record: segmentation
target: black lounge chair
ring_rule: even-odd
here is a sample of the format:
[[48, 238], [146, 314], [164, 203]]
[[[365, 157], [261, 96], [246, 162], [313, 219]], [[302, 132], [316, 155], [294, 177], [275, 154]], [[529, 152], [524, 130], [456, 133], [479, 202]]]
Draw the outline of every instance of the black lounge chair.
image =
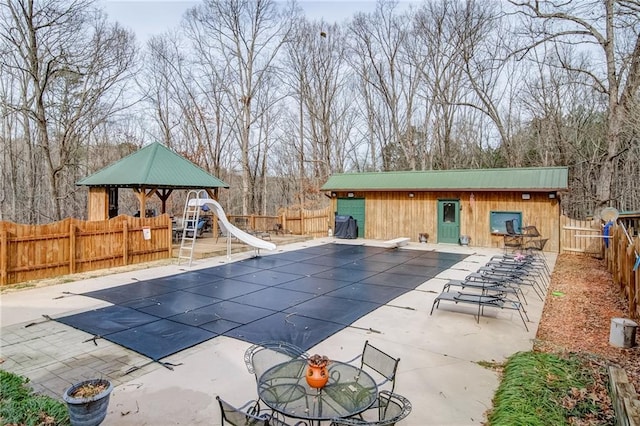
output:
[[534, 277], [537, 281], [538, 278], [545, 287], [547, 287], [549, 282], [549, 277], [546, 269], [543, 264], [531, 261], [522, 261], [518, 262], [499, 259], [501, 260], [491, 260], [485, 264], [485, 267], [490, 269], [498, 273], [514, 273], [523, 274]]
[[548, 282], [550, 278], [550, 271], [546, 259], [532, 254], [522, 254], [519, 256], [504, 254], [506, 255], [501, 255], [493, 256], [488, 263], [499, 263], [505, 265], [510, 265], [514, 266], [523, 265], [531, 269], [534, 269], [539, 271], [546, 276]]
[[518, 301], [521, 301], [527, 304], [525, 297], [520, 286], [506, 283], [498, 283], [491, 281], [480, 281], [458, 280], [448, 280], [443, 287], [442, 292], [449, 292], [451, 287], [458, 287], [462, 289], [469, 289], [480, 290], [482, 294], [497, 295], [501, 295], [505, 296], [511, 294], [515, 296]]
[[485, 266], [479, 269], [478, 272], [468, 275], [465, 279], [469, 281], [487, 281], [505, 285], [517, 285], [521, 286], [526, 285], [532, 287], [540, 300], [544, 300], [543, 293], [544, 295], [545, 289], [536, 280], [521, 271], [501, 271], [493, 270]]
[[503, 296], [495, 295], [454, 292], [442, 292], [434, 301], [431, 310], [430, 315], [432, 315], [434, 308], [439, 307], [440, 301], [448, 301], [456, 303], [463, 303], [475, 305], [478, 307], [478, 311], [477, 322], [479, 322], [479, 318], [482, 314], [485, 307], [491, 307], [503, 309], [517, 310], [527, 331], [529, 331], [526, 323], [529, 319], [523, 306], [520, 302], [511, 300]]

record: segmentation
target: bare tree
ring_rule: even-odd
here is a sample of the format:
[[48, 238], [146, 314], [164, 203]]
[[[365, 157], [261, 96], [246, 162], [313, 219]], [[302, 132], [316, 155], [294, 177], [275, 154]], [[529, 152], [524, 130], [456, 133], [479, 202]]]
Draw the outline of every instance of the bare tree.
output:
[[412, 60], [422, 77], [421, 97], [424, 101], [424, 118], [422, 138], [421, 162], [422, 168], [437, 168], [448, 169], [455, 166], [454, 127], [456, 113], [460, 110], [459, 103], [463, 101], [464, 83], [463, 53], [466, 41], [460, 37], [459, 27], [468, 24], [463, 3], [446, 1], [430, 1], [424, 3], [416, 12], [413, 18], [412, 42], [409, 47]]
[[3, 58], [3, 67], [11, 69], [11, 74], [22, 84], [20, 101], [12, 107], [22, 115], [25, 142], [30, 143], [31, 154], [28, 160], [43, 170], [48, 189], [45, 200], [39, 203], [40, 214], [50, 220], [59, 220], [77, 209], [74, 202], [75, 180], [79, 176], [83, 139], [89, 134], [115, 110], [121, 107], [123, 83], [135, 58], [135, 52], [132, 34], [107, 22], [105, 16], [95, 8], [92, 1], [64, 1], [11, 0], [0, 3], [0, 35], [4, 45], [12, 47]]
[[[618, 159], [625, 148], [623, 141], [623, 130], [633, 102], [637, 98], [640, 84], [640, 4], [637, 0], [604, 0], [600, 1], [568, 1], [559, 3], [548, 1], [510, 1], [516, 8], [526, 27], [522, 35], [532, 40], [514, 54], [524, 56], [542, 45], [552, 45], [556, 53], [559, 66], [567, 70], [582, 74], [588, 79], [589, 85], [602, 94], [606, 100], [606, 153], [603, 157], [595, 190], [597, 202], [596, 213], [612, 202], [612, 186]], [[566, 55], [564, 47], [574, 45], [580, 42], [592, 60], [576, 62]]]
[[252, 192], [252, 167], [250, 150], [258, 143], [252, 135], [252, 130], [264, 109], [257, 111], [255, 102], [262, 86], [268, 83], [270, 75], [276, 72], [276, 63], [280, 49], [288, 38], [292, 23], [293, 8], [288, 8], [282, 12], [274, 0], [207, 0], [203, 5], [193, 8], [188, 15], [188, 19], [198, 23], [216, 43], [215, 48], [219, 57], [225, 59], [229, 78], [226, 88], [230, 110], [236, 119], [234, 122], [240, 149], [240, 160], [242, 171], [242, 212], [247, 215]]
[[175, 57], [175, 49], [171, 48], [176, 42], [176, 34], [164, 34], [166, 35], [152, 37], [148, 42], [145, 54], [143, 70], [137, 79], [139, 86], [144, 94], [145, 103], [149, 105], [150, 109], [147, 113], [152, 117], [158, 128], [157, 139], [167, 146], [174, 149], [180, 148], [176, 135], [182, 118], [179, 109], [176, 104], [177, 93], [176, 84], [182, 79], [173, 63], [180, 59]]
[[[347, 84], [348, 76], [347, 69], [344, 65], [345, 47], [345, 35], [337, 24], [330, 25], [322, 21], [311, 22], [299, 19], [290, 42], [287, 47], [287, 60], [284, 65], [294, 71], [285, 78], [292, 97], [296, 99], [297, 105], [299, 140], [297, 144], [300, 164], [300, 204], [304, 205], [309, 201], [317, 200], [320, 194], [318, 189], [335, 169], [335, 165], [341, 162], [348, 134], [342, 125], [349, 123], [345, 118], [350, 105], [340, 102], [348, 91]], [[304, 173], [309, 164], [309, 177]]]
[[375, 12], [371, 14], [358, 13], [350, 24], [350, 32], [352, 36], [349, 58], [353, 68], [361, 80], [360, 84], [368, 111], [365, 113], [368, 118], [369, 136], [377, 139], [379, 148], [374, 149], [382, 155], [382, 169], [387, 170], [401, 168], [416, 169], [417, 149], [414, 136], [414, 127], [410, 124], [415, 110], [415, 104], [420, 77], [406, 56], [406, 50], [409, 32], [408, 19], [396, 13], [397, 1], [379, 0]]

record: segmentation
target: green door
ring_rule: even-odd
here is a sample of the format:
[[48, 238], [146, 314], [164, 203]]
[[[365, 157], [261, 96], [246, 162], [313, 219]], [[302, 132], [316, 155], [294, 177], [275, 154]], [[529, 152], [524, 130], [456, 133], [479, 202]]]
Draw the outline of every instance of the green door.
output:
[[458, 243], [460, 234], [460, 204], [459, 200], [438, 200], [438, 243]]
[[337, 215], [352, 216], [356, 220], [358, 228], [358, 238], [364, 238], [365, 220], [365, 198], [339, 198], [337, 201]]

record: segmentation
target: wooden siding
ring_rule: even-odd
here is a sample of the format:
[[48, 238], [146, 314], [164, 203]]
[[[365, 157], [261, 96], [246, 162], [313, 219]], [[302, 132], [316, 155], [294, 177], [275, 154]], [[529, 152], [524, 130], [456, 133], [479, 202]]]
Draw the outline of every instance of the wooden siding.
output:
[[[82, 221], [70, 218], [46, 225], [25, 225], [8, 222], [0, 222], [0, 285], [5, 285], [75, 273], [145, 262], [171, 257], [171, 219], [166, 215], [150, 218], [137, 218], [122, 215], [110, 220], [100, 221]], [[151, 240], [145, 240], [143, 236], [143, 228], [149, 228], [151, 232]]]
[[[460, 217], [460, 234], [470, 236], [470, 245], [485, 247], [503, 247], [503, 235], [491, 234], [490, 223], [490, 211], [514, 211], [522, 213], [522, 225], [535, 225], [542, 237], [549, 239], [543, 250], [558, 253], [560, 245], [560, 211], [557, 199], [549, 199], [548, 193], [530, 193], [530, 199], [522, 200], [522, 192], [473, 192], [473, 201], [471, 201], [471, 192], [412, 192], [415, 196], [409, 197], [409, 192], [355, 192], [353, 196], [365, 198], [366, 221], [364, 238], [383, 240], [387, 240], [399, 237], [410, 237], [412, 242], [417, 242], [420, 233], [429, 233], [429, 242], [437, 242], [437, 200], [459, 200], [461, 208]], [[348, 196], [346, 192], [335, 194], [333, 206], [334, 210], [337, 203], [336, 198]]]

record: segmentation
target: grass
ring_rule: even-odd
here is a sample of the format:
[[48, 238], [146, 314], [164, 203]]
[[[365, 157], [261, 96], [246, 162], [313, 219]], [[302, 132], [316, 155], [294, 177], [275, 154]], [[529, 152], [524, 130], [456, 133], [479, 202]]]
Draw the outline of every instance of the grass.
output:
[[522, 425], [533, 426], [564, 425], [575, 424], [576, 419], [588, 419], [599, 411], [597, 401], [589, 397], [590, 393], [588, 390], [594, 382], [594, 378], [580, 360], [574, 357], [565, 357], [539, 352], [521, 352], [513, 355], [506, 362], [501, 383], [493, 398], [493, 408], [488, 417], [488, 426], [515, 426]]
[[30, 388], [26, 385], [29, 380], [24, 377], [0, 370], [0, 424], [4, 425], [37, 426], [55, 426], [70, 425], [66, 404], [48, 396], [34, 394]]

